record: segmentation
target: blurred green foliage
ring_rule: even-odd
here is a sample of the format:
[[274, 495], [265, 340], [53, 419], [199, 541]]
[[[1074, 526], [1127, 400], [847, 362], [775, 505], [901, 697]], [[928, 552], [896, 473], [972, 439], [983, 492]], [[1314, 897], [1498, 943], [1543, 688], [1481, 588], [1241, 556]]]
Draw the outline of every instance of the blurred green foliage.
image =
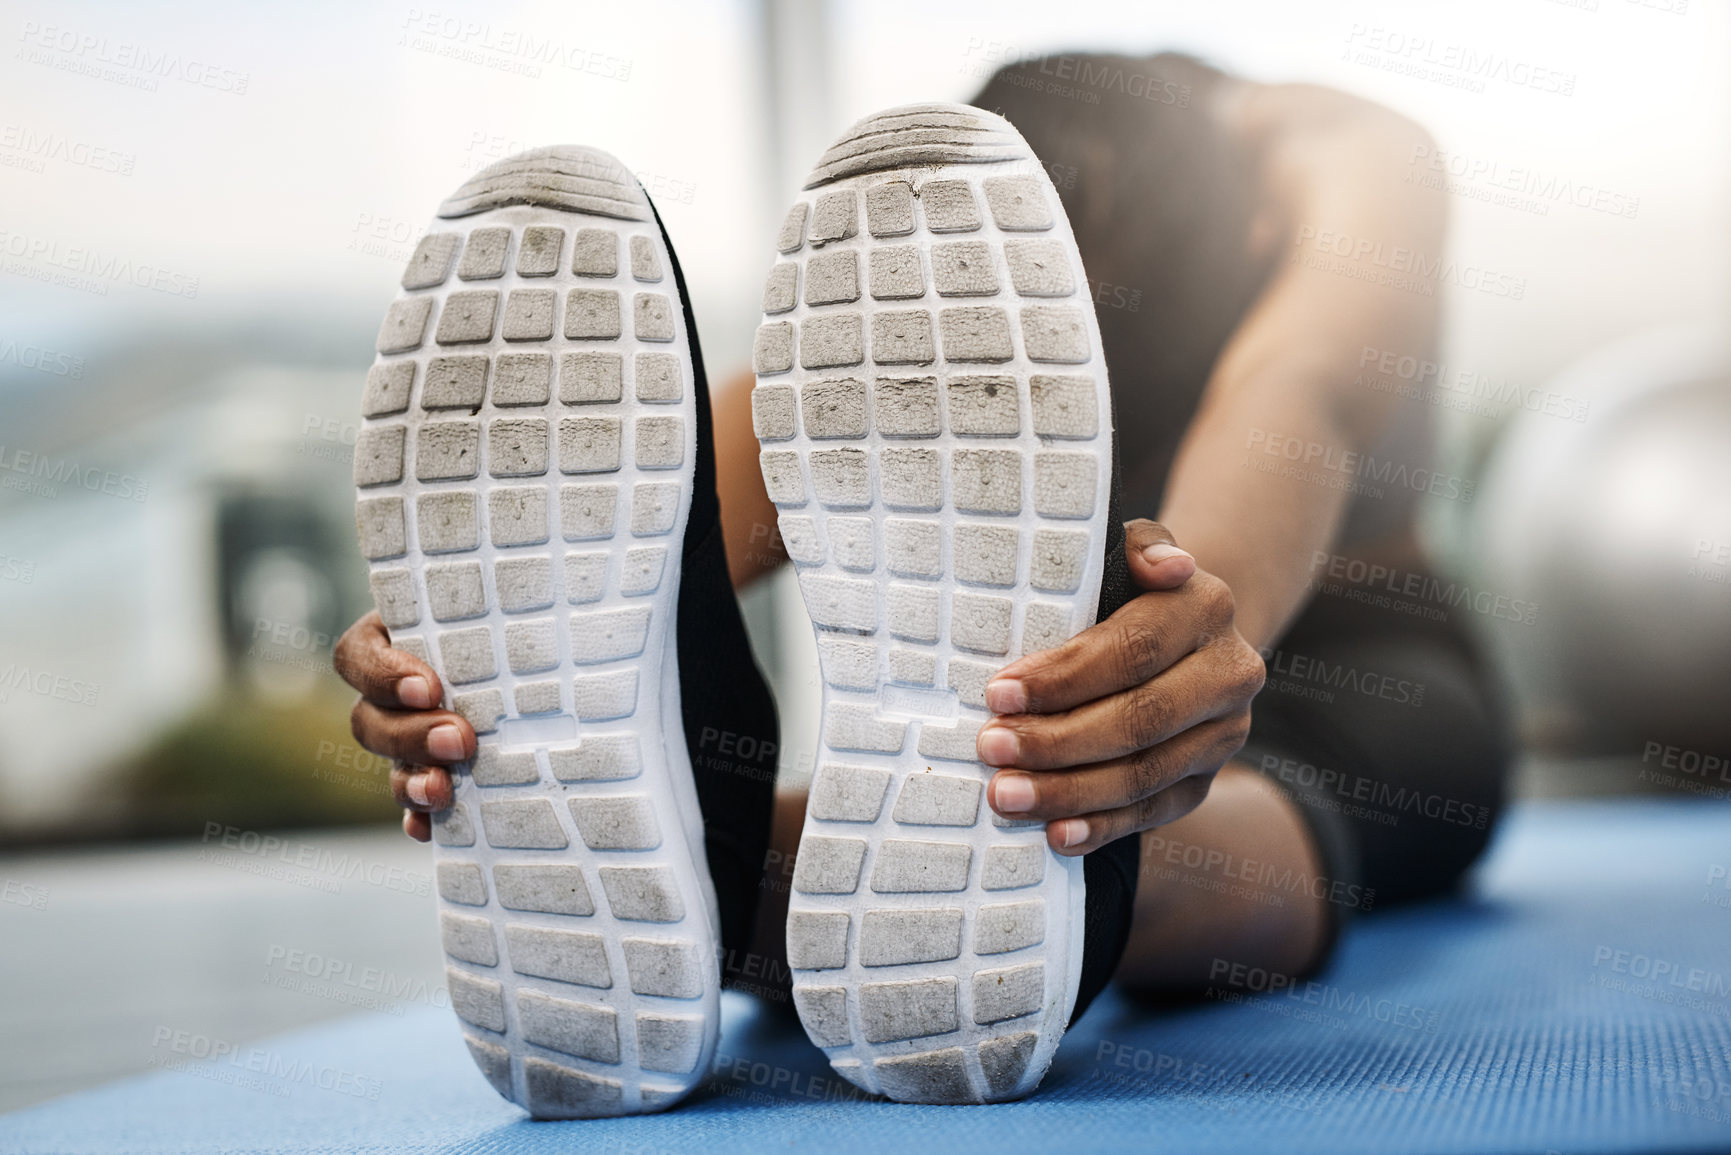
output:
[[389, 796], [389, 762], [360, 749], [350, 734], [348, 717], [353, 695], [322, 684], [308, 697], [283, 704], [236, 691], [214, 700], [173, 726], [119, 769], [109, 802], [93, 817], [100, 834], [112, 837], [198, 836], [209, 821], [255, 830], [395, 821], [401, 813]]

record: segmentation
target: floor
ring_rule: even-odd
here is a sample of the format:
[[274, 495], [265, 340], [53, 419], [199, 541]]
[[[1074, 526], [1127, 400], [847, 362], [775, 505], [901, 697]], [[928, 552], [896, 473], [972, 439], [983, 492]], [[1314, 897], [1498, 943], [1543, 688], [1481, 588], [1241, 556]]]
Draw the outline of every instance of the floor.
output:
[[[436, 958], [422, 898], [390, 891], [385, 847], [369, 860], [367, 838], [321, 843], [362, 855], [337, 902], [314, 899], [308, 880], [330, 880], [332, 861], [300, 878], [299, 924], [250, 906], [231, 870], [172, 851], [153, 873], [181, 888], [165, 916], [142, 892], [162, 897], [154, 879], [104, 910], [119, 922], [105, 939], [87, 939], [88, 970], [54, 979], [36, 1017], [8, 1010], [39, 1042], [61, 1021], [94, 1037], [96, 1020], [129, 1004], [130, 1062], [169, 1068], [0, 1118], [0, 1149], [23, 1151], [554, 1151], [762, 1151], [768, 1135], [782, 1148], [844, 1152], [906, 1147], [1047, 1152], [1060, 1134], [1065, 1152], [1138, 1148], [1192, 1151], [1725, 1151], [1731, 1142], [1731, 805], [1625, 799], [1521, 804], [1508, 819], [1470, 897], [1364, 918], [1347, 934], [1336, 963], [1313, 983], [1269, 994], [1253, 973], [1196, 1008], [1154, 1015], [1109, 996], [1070, 1034], [1042, 1091], [1022, 1103], [983, 1108], [916, 1108], [867, 1100], [833, 1077], [793, 1022], [741, 996], [728, 996], [722, 1052], [702, 1092], [672, 1113], [639, 1119], [539, 1125], [493, 1095], [471, 1067], [436, 988], [415, 989], [413, 957]], [[199, 962], [199, 945], [231, 933], [249, 943], [253, 960], [230, 963], [213, 982], [249, 978], [261, 991], [198, 1023], [128, 989], [101, 991], [116, 973], [132, 984]], [[322, 920], [340, 905], [343, 919], [368, 919], [369, 964], [389, 974], [339, 983], [285, 990], [289, 950], [317, 950]], [[76, 877], [45, 870], [46, 908], [9, 911], [1, 928], [95, 912]], [[349, 1016], [255, 1044], [243, 1043], [249, 1023]], [[359, 983], [388, 1000], [358, 1014], [329, 995]], [[70, 1060], [36, 1079], [37, 1090], [91, 1076]], [[106, 944], [129, 943], [142, 964], [117, 966]], [[298, 884], [250, 876], [255, 887]]]
[[202, 841], [0, 858], [0, 1076], [0, 1112], [149, 1069], [162, 1029], [240, 1043], [373, 1007], [389, 1021], [445, 995], [427, 853], [393, 829], [278, 834], [282, 844], [266, 846], [261, 835], [218, 828]]

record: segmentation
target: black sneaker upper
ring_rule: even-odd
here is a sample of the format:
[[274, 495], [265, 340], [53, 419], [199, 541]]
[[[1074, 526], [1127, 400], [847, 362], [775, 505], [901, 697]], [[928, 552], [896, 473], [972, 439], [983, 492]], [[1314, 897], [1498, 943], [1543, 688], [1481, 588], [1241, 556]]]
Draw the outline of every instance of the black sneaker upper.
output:
[[[1085, 905], [1083, 958], [1076, 999], [1070, 1022], [1075, 1023], [1109, 982], [1125, 949], [1130, 931], [1139, 874], [1141, 839], [1129, 834], [1084, 856]], [[1126, 537], [1121, 514], [1117, 443], [1114, 431], [1113, 466], [1104, 562], [1096, 622], [1105, 620], [1140, 593], [1131, 582], [1125, 548]]]
[[744, 958], [753, 927], [770, 835], [779, 740], [778, 721], [772, 695], [754, 659], [728, 572], [715, 479], [716, 470], [708, 387], [694, 316], [676, 251], [657, 212], [656, 220], [667, 246], [690, 340], [697, 427], [692, 499], [683, 546], [676, 641], [684, 731], [705, 830], [706, 858], [718, 899], [724, 982]]

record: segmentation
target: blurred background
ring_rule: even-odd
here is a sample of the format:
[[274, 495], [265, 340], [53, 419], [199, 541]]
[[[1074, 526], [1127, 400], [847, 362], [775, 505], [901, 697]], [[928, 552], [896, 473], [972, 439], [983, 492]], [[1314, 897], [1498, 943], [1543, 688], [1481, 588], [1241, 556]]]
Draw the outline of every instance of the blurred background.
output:
[[[396, 835], [385, 767], [348, 737], [349, 693], [329, 670], [332, 641], [370, 602], [354, 541], [350, 473], [360, 390], [381, 313], [438, 200], [476, 169], [534, 144], [587, 142], [625, 158], [654, 197], [686, 267], [712, 381], [746, 366], [772, 234], [811, 160], [850, 122], [887, 104], [968, 99], [1001, 64], [1065, 50], [1185, 51], [1252, 81], [1323, 83], [1388, 105], [1424, 124], [1440, 145], [1410, 175], [1452, 194], [1451, 260], [1493, 274], [1500, 293], [1445, 278], [1443, 369], [1427, 383], [1399, 365], [1366, 369], [1437, 414], [1445, 471], [1473, 482], [1472, 500], [1428, 500], [1422, 524], [1436, 563], [1483, 607], [1518, 602], [1532, 612], [1465, 611], [1500, 661], [1523, 738], [1520, 795], [1640, 792], [1724, 799], [1731, 785], [1731, 369], [1724, 342], [1731, 282], [1731, 11], [1703, 0], [1456, 0], [1447, 4], [1270, 0], [934, 3], [929, 0], [614, 0], [549, 3], [7, 3], [0, 11], [0, 650], [0, 1039], [0, 1110], [152, 1065], [162, 1026], [239, 1041], [316, 1018], [442, 1000], [425, 851]], [[806, 618], [787, 574], [747, 595], [753, 641], [781, 699], [785, 775], [809, 774], [815, 722], [815, 663]]]

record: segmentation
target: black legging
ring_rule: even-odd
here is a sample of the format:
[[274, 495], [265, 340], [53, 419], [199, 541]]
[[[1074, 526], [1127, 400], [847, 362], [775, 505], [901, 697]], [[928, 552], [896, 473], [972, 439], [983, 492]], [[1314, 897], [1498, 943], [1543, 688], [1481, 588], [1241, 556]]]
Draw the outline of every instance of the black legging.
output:
[[1460, 617], [1468, 608], [1447, 605], [1447, 584], [1410, 569], [1398, 585], [1423, 592], [1417, 597], [1390, 595], [1382, 585], [1324, 580], [1304, 612], [1268, 654], [1268, 683], [1254, 703], [1251, 736], [1239, 760], [1248, 762], [1299, 803], [1324, 859], [1332, 923], [1337, 929], [1344, 916], [1452, 891], [1484, 849], [1505, 801], [1504, 781], [1513, 754], [1501, 698]]

